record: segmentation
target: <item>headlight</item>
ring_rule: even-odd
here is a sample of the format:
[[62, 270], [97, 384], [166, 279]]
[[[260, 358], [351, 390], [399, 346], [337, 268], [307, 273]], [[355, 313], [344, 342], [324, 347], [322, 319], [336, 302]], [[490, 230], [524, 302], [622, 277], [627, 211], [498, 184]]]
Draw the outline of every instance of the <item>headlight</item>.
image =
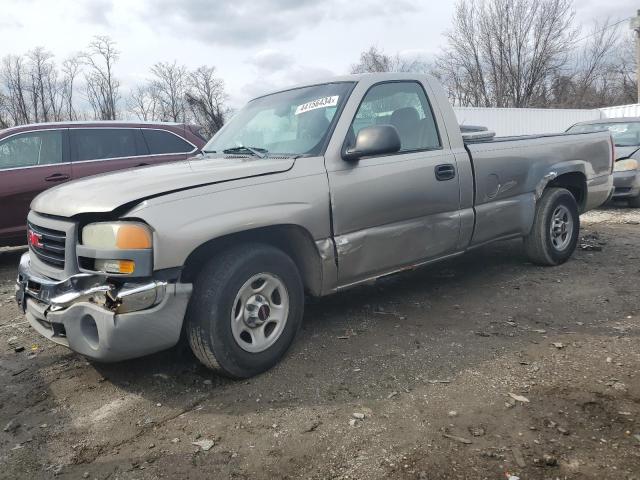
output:
[[152, 247], [152, 235], [149, 227], [142, 223], [134, 222], [103, 222], [89, 224], [82, 229], [82, 244], [86, 246], [98, 249], [111, 249], [126, 250], [147, 249]]
[[624, 171], [637, 170], [639, 165], [638, 161], [634, 159], [626, 159], [615, 162], [614, 167], [614, 171], [619, 172]]
[[[100, 222], [86, 225], [82, 230], [81, 242], [83, 246], [98, 250], [115, 251], [122, 250], [126, 251], [148, 249], [152, 248], [152, 232], [148, 226], [139, 222]], [[130, 259], [114, 258], [100, 258], [94, 260], [93, 269], [107, 273], [130, 274], [136, 270], [135, 261]]]

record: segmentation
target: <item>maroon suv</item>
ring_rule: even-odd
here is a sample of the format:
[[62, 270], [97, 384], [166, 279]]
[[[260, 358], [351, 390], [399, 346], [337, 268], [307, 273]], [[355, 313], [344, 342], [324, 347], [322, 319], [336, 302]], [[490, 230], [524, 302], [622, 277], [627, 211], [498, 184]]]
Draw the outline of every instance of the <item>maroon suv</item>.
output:
[[120, 169], [186, 159], [198, 153], [206, 142], [200, 133], [200, 126], [171, 123], [88, 122], [69, 122], [65, 123], [48, 123], [20, 126], [0, 131], [0, 245], [18, 245], [26, 243], [26, 219], [31, 201], [37, 194], [50, 187], [73, 179]]

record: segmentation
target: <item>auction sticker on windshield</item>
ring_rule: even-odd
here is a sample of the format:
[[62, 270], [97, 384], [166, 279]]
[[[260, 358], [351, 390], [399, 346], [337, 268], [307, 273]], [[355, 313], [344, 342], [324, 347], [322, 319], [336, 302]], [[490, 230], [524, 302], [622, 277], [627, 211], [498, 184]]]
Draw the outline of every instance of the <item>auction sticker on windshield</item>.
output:
[[339, 96], [329, 96], [321, 98], [302, 104], [297, 107], [295, 111], [295, 116], [305, 112], [321, 108], [336, 106], [338, 102]]

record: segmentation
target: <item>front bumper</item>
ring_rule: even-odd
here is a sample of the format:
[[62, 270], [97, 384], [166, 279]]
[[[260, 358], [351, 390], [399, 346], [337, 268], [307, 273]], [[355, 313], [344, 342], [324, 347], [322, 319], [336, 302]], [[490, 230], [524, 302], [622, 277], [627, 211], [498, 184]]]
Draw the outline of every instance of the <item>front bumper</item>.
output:
[[636, 197], [640, 195], [640, 171], [636, 170], [632, 170], [630, 171], [614, 172], [614, 188], [613, 199], [624, 199]]
[[142, 356], [175, 346], [179, 338], [184, 316], [191, 293], [191, 285], [156, 281], [118, 286], [108, 283], [104, 276], [81, 273], [62, 281], [56, 281], [38, 274], [31, 268], [29, 253], [24, 253], [20, 261], [16, 291], [16, 297], [32, 327], [45, 337], [90, 358], [105, 362], [118, 361]]

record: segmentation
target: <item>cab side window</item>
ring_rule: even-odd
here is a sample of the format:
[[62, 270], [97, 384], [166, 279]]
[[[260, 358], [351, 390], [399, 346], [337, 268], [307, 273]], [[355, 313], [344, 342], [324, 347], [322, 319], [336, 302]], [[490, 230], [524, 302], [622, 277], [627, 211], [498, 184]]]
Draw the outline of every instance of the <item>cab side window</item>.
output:
[[0, 170], [15, 168], [63, 163], [62, 131], [48, 130], [46, 131], [37, 131], [18, 134], [0, 142]]
[[422, 86], [418, 82], [408, 81], [406, 82], [392, 82], [376, 85], [368, 91], [359, 107], [349, 132], [348, 146], [352, 146], [359, 131], [363, 128], [375, 125], [392, 125], [397, 129], [401, 140], [401, 151], [429, 150], [442, 148], [434, 116]]
[[142, 152], [138, 153], [136, 146], [136, 129], [129, 129], [125, 128], [119, 129], [97, 128], [91, 129], [70, 129], [71, 144], [75, 154], [73, 158], [74, 161], [80, 161], [132, 157], [142, 154]]
[[173, 154], [188, 153], [193, 151], [195, 147], [176, 135], [167, 131], [147, 129], [142, 128], [142, 133], [150, 151], [150, 154]]

